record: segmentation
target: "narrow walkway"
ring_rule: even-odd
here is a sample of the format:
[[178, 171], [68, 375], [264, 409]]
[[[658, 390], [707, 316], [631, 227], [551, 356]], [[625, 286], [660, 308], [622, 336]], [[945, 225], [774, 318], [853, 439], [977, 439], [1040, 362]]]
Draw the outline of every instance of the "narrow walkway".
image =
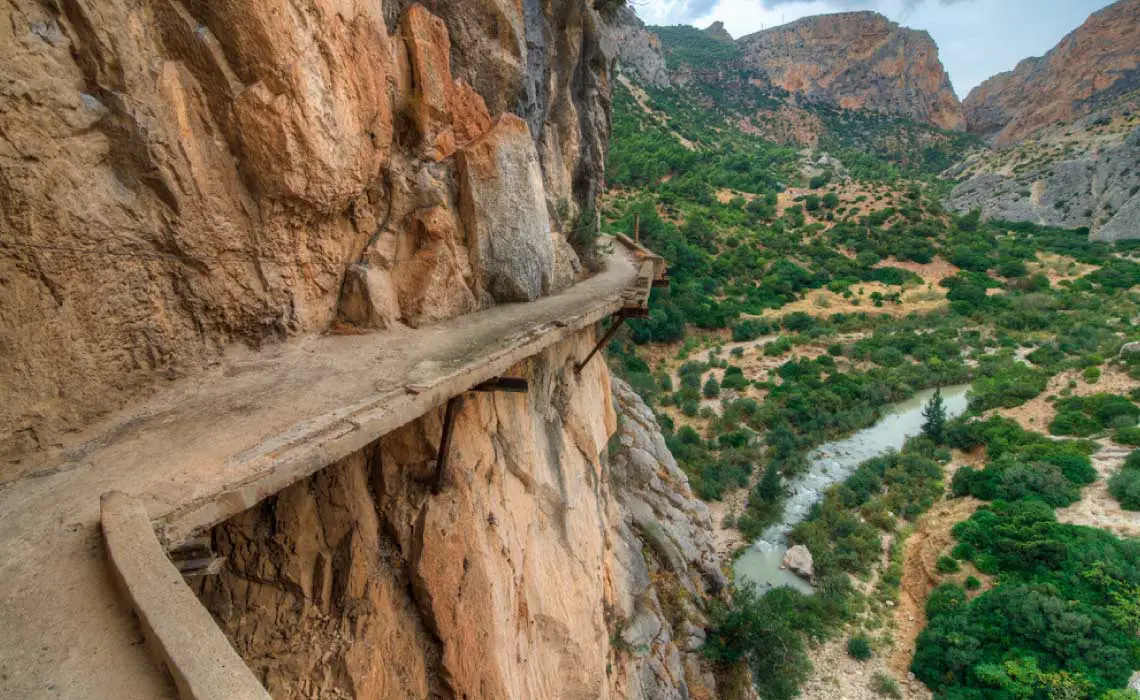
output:
[[134, 699], [175, 698], [174, 688], [144, 647], [131, 611], [114, 590], [98, 525], [100, 495], [113, 489], [141, 499], [167, 545], [183, 542], [194, 530], [213, 525], [437, 407], [443, 402], [618, 310], [637, 276], [633, 260], [618, 244], [606, 271], [560, 294], [528, 304], [502, 306], [432, 326], [358, 336], [312, 337], [228, 359], [208, 374], [179, 382], [144, 404], [106, 419], [54, 454], [45, 454], [0, 486], [0, 698]]

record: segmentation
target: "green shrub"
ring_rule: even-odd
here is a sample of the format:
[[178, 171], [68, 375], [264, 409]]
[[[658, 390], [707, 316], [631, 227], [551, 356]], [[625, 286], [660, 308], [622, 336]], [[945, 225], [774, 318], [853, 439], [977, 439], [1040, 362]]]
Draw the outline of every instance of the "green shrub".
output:
[[886, 674], [881, 672], [877, 672], [873, 674], [870, 685], [872, 691], [881, 696], [890, 698], [899, 699], [903, 697], [899, 683], [893, 678]]
[[1118, 501], [1125, 510], [1134, 511], [1140, 511], [1140, 469], [1123, 469], [1109, 478], [1108, 487], [1109, 493]]
[[868, 661], [873, 655], [873, 650], [869, 638], [864, 635], [860, 634], [850, 638], [846, 646], [848, 655], [859, 661]]
[[715, 376], [710, 376], [703, 386], [702, 392], [705, 397], [709, 399], [717, 398], [720, 394], [720, 385]]
[[1121, 428], [1117, 430], [1114, 437], [1115, 441], [1121, 444], [1131, 446], [1140, 447], [1140, 427], [1129, 427], [1127, 428]]
[[973, 576], [968, 576], [965, 580], [964, 584], [966, 589], [970, 591], [975, 591], [981, 588], [981, 581]]
[[1102, 373], [1100, 367], [1088, 367], [1083, 371], [1082, 375], [1086, 382], [1090, 384], [1098, 382]]
[[942, 556], [937, 560], [936, 567], [936, 571], [941, 574], [952, 574], [960, 571], [960, 565], [954, 558], [946, 556]]

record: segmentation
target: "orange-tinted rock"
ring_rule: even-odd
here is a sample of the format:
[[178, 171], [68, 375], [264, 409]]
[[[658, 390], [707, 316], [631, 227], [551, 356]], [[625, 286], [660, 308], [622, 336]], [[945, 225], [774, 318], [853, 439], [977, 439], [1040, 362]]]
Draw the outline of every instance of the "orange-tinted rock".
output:
[[450, 318], [473, 311], [479, 306], [468, 282], [472, 276], [467, 254], [456, 228], [452, 213], [441, 206], [415, 212], [411, 232], [411, 242], [416, 248], [409, 259], [400, 261], [393, 270], [401, 312], [410, 325], [417, 326], [432, 321]]
[[972, 91], [964, 102], [969, 131], [983, 136], [999, 147], [1011, 146], [1041, 128], [1056, 123], [1067, 122], [1090, 113], [1119, 95], [1140, 88], [1140, 0], [1122, 0], [1097, 12], [1043, 57], [1023, 60], [1013, 71], [1000, 74], [986, 81]]
[[938, 55], [938, 47], [926, 32], [904, 28], [874, 12], [851, 12], [809, 17], [738, 39], [743, 65], [769, 84], [800, 95], [811, 101], [849, 109], [863, 109], [903, 117], [953, 130], [965, 129], [963, 110]]
[[410, 6], [403, 19], [402, 32], [407, 47], [414, 88], [414, 93], [410, 105], [412, 114], [427, 154], [437, 162], [453, 154], [457, 146], [475, 139], [490, 127], [490, 117], [483, 99], [467, 85], [452, 78], [450, 57], [451, 45], [448, 30], [442, 19], [432, 14], [420, 4]]

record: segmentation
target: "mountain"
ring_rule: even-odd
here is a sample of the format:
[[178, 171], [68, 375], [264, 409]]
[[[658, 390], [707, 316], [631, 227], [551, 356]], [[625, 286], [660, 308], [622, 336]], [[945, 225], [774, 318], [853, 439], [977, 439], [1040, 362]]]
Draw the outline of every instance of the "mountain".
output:
[[737, 43], [741, 50], [743, 65], [768, 83], [814, 102], [850, 109], [860, 109], [900, 116], [952, 130], [965, 130], [966, 122], [962, 108], [938, 55], [938, 47], [928, 33], [905, 28], [875, 12], [852, 12], [810, 17], [741, 38]]
[[991, 144], [994, 150], [979, 150], [945, 174], [960, 181], [946, 201], [950, 208], [963, 213], [978, 208], [985, 217], [1068, 228], [1087, 228], [1095, 240], [1109, 241], [1140, 238], [1140, 170], [1133, 165], [1140, 161], [1140, 0], [1122, 0], [1096, 13], [1043, 57], [1023, 60], [1014, 71], [996, 75], [971, 92], [964, 102], [969, 130]]
[[1097, 12], [1044, 56], [1024, 60], [1012, 71], [996, 75], [973, 90], [964, 102], [967, 126], [972, 133], [979, 134], [998, 147], [1007, 147], [1022, 140], [1031, 133], [1047, 125], [1070, 121], [1090, 113], [1117, 97], [1140, 87], [1140, 0], [1122, 0]]

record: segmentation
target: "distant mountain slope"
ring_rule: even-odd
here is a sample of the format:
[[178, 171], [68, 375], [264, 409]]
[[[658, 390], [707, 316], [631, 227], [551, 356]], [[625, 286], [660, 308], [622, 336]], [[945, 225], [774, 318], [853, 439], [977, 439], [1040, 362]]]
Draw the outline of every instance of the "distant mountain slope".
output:
[[743, 65], [774, 86], [805, 97], [810, 101], [848, 109], [861, 109], [895, 115], [953, 130], [964, 130], [966, 123], [962, 108], [938, 55], [938, 47], [928, 33], [905, 28], [874, 12], [853, 12], [809, 17], [738, 39]]
[[982, 136], [999, 148], [1011, 146], [1042, 127], [1073, 120], [1090, 113], [1127, 92], [1140, 88], [1140, 0], [1123, 0], [1097, 12], [1043, 57], [1025, 59], [1012, 71], [996, 75], [973, 90], [964, 102], [967, 126], [971, 132]]

